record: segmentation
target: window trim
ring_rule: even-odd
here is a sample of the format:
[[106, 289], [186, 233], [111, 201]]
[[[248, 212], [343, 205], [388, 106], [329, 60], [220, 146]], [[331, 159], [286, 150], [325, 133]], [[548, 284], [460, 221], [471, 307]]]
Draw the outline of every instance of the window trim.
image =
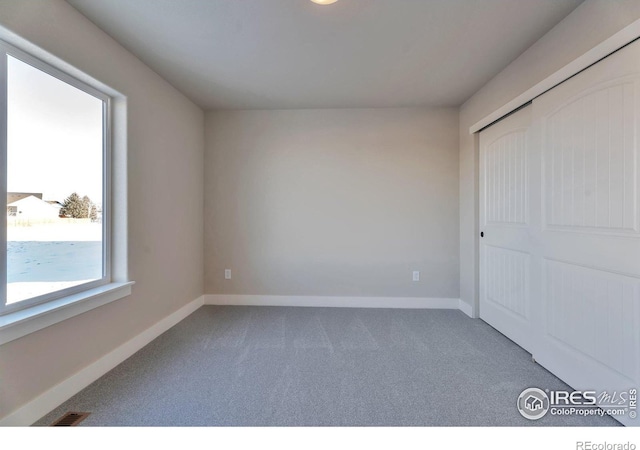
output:
[[71, 295], [0, 316], [0, 346], [4, 344], [91, 310], [130, 295], [135, 282], [112, 282], [112, 283], [83, 291], [79, 293]]
[[[0, 211], [7, 210], [7, 182], [8, 174], [7, 165], [8, 139], [7, 135], [8, 131], [8, 93], [7, 89], [8, 75], [8, 70], [6, 44], [0, 40], [0, 82], [0, 167], [4, 167], [6, 170], [0, 170], [0, 188], [5, 194], [0, 196]], [[0, 298], [2, 311], [6, 307], [7, 295], [7, 256], [0, 258], [0, 273], [5, 278], [3, 283], [0, 283]], [[6, 255], [7, 241], [7, 220], [0, 220], [0, 248], [4, 249]]]
[[[103, 102], [102, 115], [103, 128], [102, 143], [102, 211], [102, 278], [96, 280], [37, 296], [7, 305], [7, 288], [6, 275], [8, 270], [6, 257], [0, 259], [0, 274], [5, 280], [0, 286], [0, 319], [7, 317], [19, 317], [13, 314], [53, 302], [67, 298], [83, 299], [82, 293], [112, 284], [117, 288], [121, 283], [112, 283], [112, 163], [112, 113], [113, 97], [66, 72], [30, 54], [23, 51], [0, 39], [0, 166], [7, 168], [7, 163], [8, 103], [8, 57], [10, 56], [86, 93]], [[6, 210], [7, 170], [0, 171], [0, 188], [4, 189], [5, 195], [0, 195], [0, 210]], [[7, 221], [2, 219], [0, 226], [0, 247], [7, 249]], [[3, 327], [3, 320], [0, 324], [0, 332]]]

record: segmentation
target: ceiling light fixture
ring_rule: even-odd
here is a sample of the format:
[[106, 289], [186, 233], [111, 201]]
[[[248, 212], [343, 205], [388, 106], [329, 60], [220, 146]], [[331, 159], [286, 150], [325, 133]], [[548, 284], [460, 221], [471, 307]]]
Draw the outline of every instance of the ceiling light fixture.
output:
[[310, 0], [313, 2], [320, 5], [329, 5], [334, 3], [338, 0]]

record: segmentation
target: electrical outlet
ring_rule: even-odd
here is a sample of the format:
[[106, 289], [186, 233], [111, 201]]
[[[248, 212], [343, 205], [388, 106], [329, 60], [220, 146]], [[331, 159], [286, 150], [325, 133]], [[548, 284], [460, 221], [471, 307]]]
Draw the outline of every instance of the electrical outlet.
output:
[[420, 281], [420, 272], [418, 271], [413, 271], [413, 281], [415, 282]]
[[229, 269], [225, 269], [225, 279], [230, 280], [231, 278], [231, 270]]

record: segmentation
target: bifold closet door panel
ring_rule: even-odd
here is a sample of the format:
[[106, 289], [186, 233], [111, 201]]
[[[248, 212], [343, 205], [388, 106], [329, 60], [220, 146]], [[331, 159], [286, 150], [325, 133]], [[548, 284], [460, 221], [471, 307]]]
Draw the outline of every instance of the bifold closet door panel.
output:
[[636, 41], [534, 100], [532, 136], [533, 157], [540, 161], [540, 174], [533, 174], [530, 186], [540, 193], [540, 227], [533, 228], [532, 239], [540, 254], [534, 264], [539, 265], [540, 283], [533, 283], [531, 292], [534, 320], [540, 334], [533, 348], [535, 359], [574, 388], [618, 391], [640, 387], [640, 196], [638, 178], [640, 171], [640, 42]]
[[499, 331], [527, 350], [531, 352], [533, 335], [531, 320], [531, 298], [530, 294], [532, 265], [530, 231], [531, 223], [529, 187], [531, 108], [529, 105], [479, 133], [480, 135], [480, 228], [481, 232], [480, 243], [480, 317]]

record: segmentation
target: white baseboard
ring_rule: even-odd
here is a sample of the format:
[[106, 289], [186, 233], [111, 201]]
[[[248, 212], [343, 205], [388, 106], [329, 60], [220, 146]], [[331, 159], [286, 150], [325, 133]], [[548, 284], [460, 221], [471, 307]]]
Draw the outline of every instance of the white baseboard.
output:
[[0, 426], [26, 426], [30, 425], [114, 368], [166, 331], [194, 312], [204, 304], [204, 296], [201, 296], [160, 321], [127, 342], [78, 372], [21, 407], [0, 420]]
[[471, 305], [464, 301], [460, 299], [459, 301], [458, 308], [468, 316], [471, 318], [474, 318], [473, 313], [473, 309]]
[[242, 305], [265, 306], [327, 307], [374, 308], [400, 308], [423, 309], [460, 309], [460, 300], [456, 298], [427, 298], [399, 297], [342, 297], [320, 296], [283, 296], [261, 295], [205, 295], [204, 305]]

